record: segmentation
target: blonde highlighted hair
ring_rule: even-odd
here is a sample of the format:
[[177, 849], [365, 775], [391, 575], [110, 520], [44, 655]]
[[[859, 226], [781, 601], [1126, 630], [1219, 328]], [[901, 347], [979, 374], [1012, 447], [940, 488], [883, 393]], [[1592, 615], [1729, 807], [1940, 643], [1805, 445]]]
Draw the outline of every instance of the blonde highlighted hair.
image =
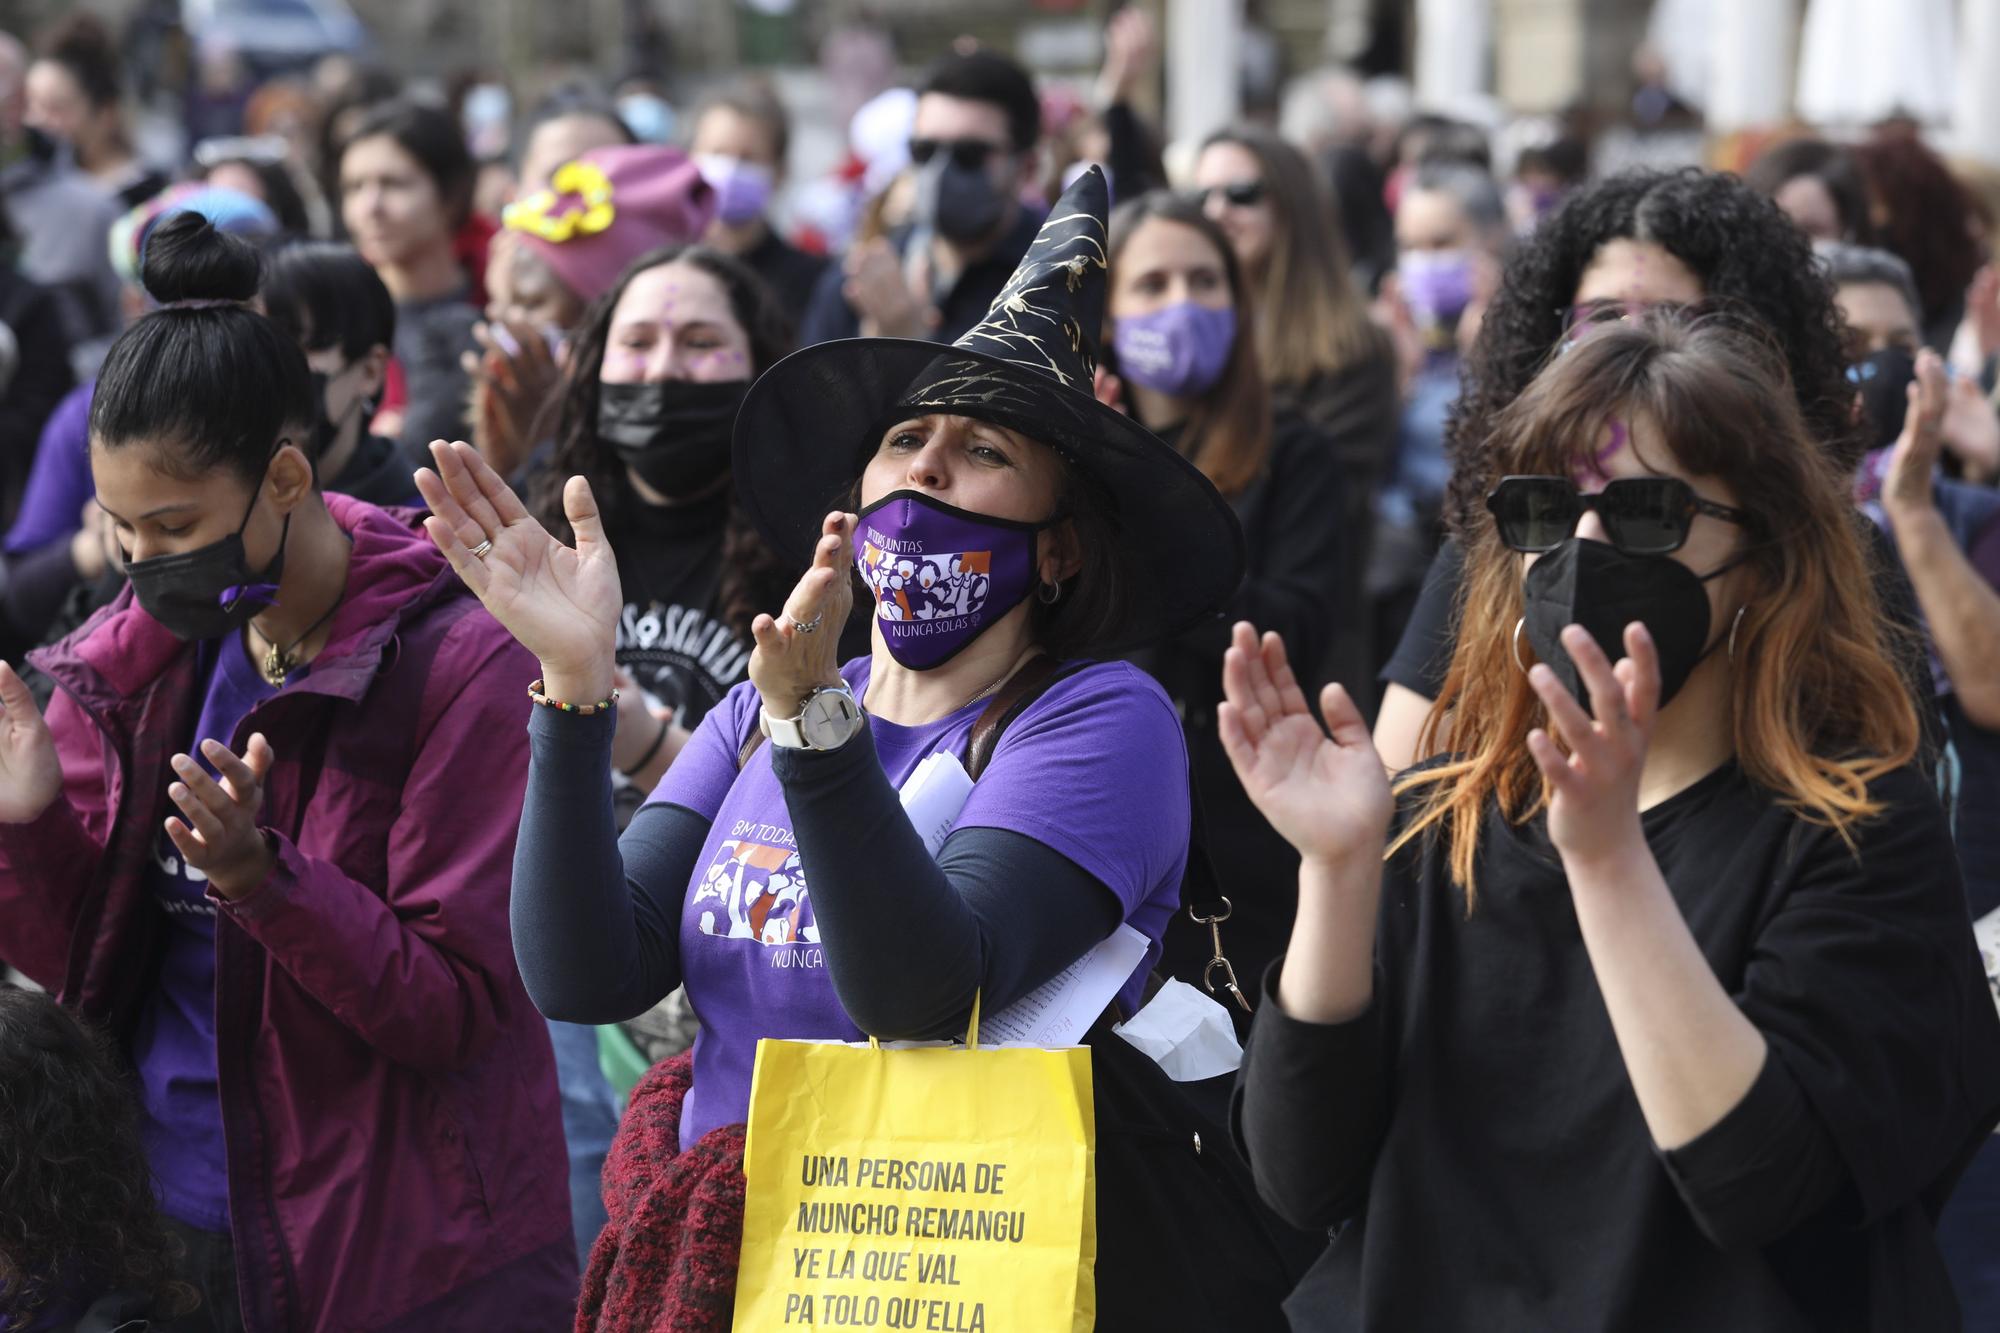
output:
[[[1723, 314], [1664, 311], [1606, 328], [1563, 350], [1496, 420], [1488, 445], [1466, 461], [1483, 466], [1487, 488], [1507, 474], [1573, 475], [1590, 457], [1608, 417], [1646, 420], [1690, 475], [1724, 481], [1749, 517], [1745, 563], [1754, 584], [1733, 637], [1730, 724], [1738, 762], [1751, 781], [1810, 823], [1832, 828], [1852, 847], [1854, 826], [1881, 812], [1866, 790], [1871, 781], [1911, 761], [1919, 736], [1916, 711], [1894, 658], [1846, 483], [1806, 430], [1779, 350], [1753, 328]], [[1421, 836], [1443, 837], [1453, 878], [1473, 905], [1478, 836], [1489, 801], [1512, 823], [1525, 822], [1545, 808], [1550, 794], [1526, 746], [1527, 733], [1547, 720], [1514, 656], [1513, 631], [1523, 611], [1521, 557], [1504, 545], [1490, 520], [1469, 526], [1457, 645], [1443, 688], [1423, 732], [1420, 754], [1432, 751], [1448, 718], [1452, 757], [1399, 779], [1397, 790], [1423, 799], [1390, 852]]]

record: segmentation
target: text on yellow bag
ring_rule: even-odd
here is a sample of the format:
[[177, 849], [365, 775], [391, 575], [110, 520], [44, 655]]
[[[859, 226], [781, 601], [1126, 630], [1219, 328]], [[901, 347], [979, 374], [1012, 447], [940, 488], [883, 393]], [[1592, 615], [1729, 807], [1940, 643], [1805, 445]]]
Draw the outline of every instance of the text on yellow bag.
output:
[[1095, 1325], [1095, 1128], [1088, 1049], [979, 1048], [977, 1001], [965, 1048], [760, 1040], [755, 1058], [745, 1151], [746, 1204], [734, 1323], [737, 1332], [788, 1328], [924, 1330], [942, 1333], [1086, 1333]]

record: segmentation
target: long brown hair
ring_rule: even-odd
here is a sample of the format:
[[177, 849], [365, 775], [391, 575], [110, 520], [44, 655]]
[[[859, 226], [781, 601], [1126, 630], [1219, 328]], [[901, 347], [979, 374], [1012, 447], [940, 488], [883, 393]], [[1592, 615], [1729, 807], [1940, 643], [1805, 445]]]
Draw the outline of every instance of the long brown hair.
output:
[[[574, 541], [561, 496], [569, 476], [582, 475], [589, 481], [606, 532], [615, 549], [624, 547], [623, 535], [648, 521], [649, 507], [637, 496], [624, 463], [597, 436], [599, 376], [617, 303], [638, 274], [672, 263], [686, 263], [712, 276], [728, 295], [732, 313], [748, 335], [751, 378], [791, 351], [791, 333], [776, 298], [764, 282], [738, 260], [706, 246], [697, 244], [653, 250], [630, 263], [610, 290], [591, 305], [571, 350], [557, 403], [556, 444], [547, 466], [530, 482], [527, 508], [559, 540]], [[735, 499], [733, 484], [719, 562], [722, 570], [717, 595], [721, 619], [746, 638], [757, 613], [782, 604], [792, 579]]]
[[1225, 234], [1192, 199], [1158, 190], [1120, 205], [1112, 214], [1109, 226], [1109, 269], [1114, 292], [1121, 252], [1143, 223], [1156, 220], [1187, 227], [1202, 235], [1220, 257], [1238, 319], [1238, 330], [1229, 359], [1218, 379], [1196, 402], [1181, 434], [1181, 449], [1224, 495], [1239, 494], [1261, 472], [1269, 453], [1272, 431], [1271, 391], [1263, 373], [1255, 339], [1248, 335], [1255, 309], [1241, 269]]
[[1337, 373], [1379, 354], [1382, 342], [1350, 277], [1350, 261], [1329, 192], [1303, 153], [1274, 133], [1251, 126], [1217, 132], [1202, 147], [1228, 143], [1254, 155], [1275, 226], [1255, 301], [1257, 340], [1271, 384], [1289, 388], [1300, 386], [1319, 375]]
[[[1853, 826], [1881, 811], [1866, 784], [1911, 760], [1919, 734], [1914, 705], [1894, 665], [1845, 485], [1805, 425], [1779, 349], [1752, 327], [1728, 315], [1663, 312], [1608, 328], [1562, 351], [1498, 418], [1483, 458], [1488, 486], [1505, 474], [1574, 475], [1611, 417], [1646, 419], [1689, 473], [1726, 482], [1750, 518], [1745, 565], [1756, 582], [1732, 642], [1731, 729], [1744, 774], [1806, 821], [1835, 829], [1851, 847]], [[1391, 851], [1428, 832], [1446, 838], [1453, 879], [1473, 902], [1477, 837], [1490, 801], [1512, 822], [1523, 822], [1543, 809], [1550, 795], [1525, 744], [1528, 731], [1547, 722], [1513, 654], [1513, 632], [1523, 609], [1520, 560], [1488, 521], [1469, 529], [1457, 651], [1421, 742], [1428, 752], [1447, 713], [1456, 757], [1401, 778], [1398, 793], [1423, 792], [1424, 802]]]

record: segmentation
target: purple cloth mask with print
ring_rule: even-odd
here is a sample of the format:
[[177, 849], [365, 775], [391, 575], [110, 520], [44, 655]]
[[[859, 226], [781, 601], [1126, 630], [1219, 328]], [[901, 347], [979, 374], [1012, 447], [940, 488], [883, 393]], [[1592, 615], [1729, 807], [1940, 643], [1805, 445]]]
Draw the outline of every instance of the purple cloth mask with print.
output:
[[737, 225], [756, 219], [764, 213], [774, 190], [774, 173], [770, 168], [741, 158], [717, 154], [703, 154], [693, 159], [703, 177], [715, 192], [717, 218], [726, 224]]
[[1184, 301], [1146, 315], [1118, 319], [1114, 339], [1119, 375], [1132, 382], [1174, 398], [1204, 394], [1218, 380], [1231, 354], [1237, 330], [1236, 313], [1232, 307], [1215, 308]]
[[923, 671], [943, 665], [1024, 600], [1035, 583], [1035, 534], [1048, 524], [1005, 521], [956, 508], [915, 491], [901, 489], [861, 511], [852, 540], [854, 557], [862, 579], [874, 595], [876, 619], [891, 657], [908, 669]]
[[1456, 322], [1471, 302], [1474, 268], [1471, 256], [1463, 251], [1407, 251], [1398, 258], [1397, 271], [1401, 294], [1413, 317], [1420, 326], [1432, 327]]

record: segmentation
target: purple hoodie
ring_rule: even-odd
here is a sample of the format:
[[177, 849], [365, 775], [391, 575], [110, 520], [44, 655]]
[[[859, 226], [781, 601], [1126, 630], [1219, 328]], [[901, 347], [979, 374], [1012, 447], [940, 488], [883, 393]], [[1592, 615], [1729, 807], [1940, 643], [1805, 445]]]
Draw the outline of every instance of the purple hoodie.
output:
[[[234, 748], [260, 729], [276, 751], [261, 817], [278, 862], [263, 888], [219, 908], [216, 925], [217, 1062], [229, 1169], [229, 1202], [247, 1325], [257, 1333], [313, 1329], [559, 1328], [568, 1324], [577, 1286], [565, 1157], [550, 1041], [517, 975], [507, 927], [511, 863], [527, 763], [523, 692], [536, 664], [477, 604], [407, 514], [327, 494], [328, 509], [353, 540], [349, 590], [311, 672], [253, 708], [237, 727]], [[61, 686], [46, 714], [63, 766], [65, 795], [33, 823], [0, 828], [0, 956], [128, 1040], [161, 944], [161, 916], [144, 883], [155, 832], [167, 813], [168, 757], [185, 742], [202, 701], [193, 650], [139, 609], [128, 591], [74, 634], [30, 659]]]

